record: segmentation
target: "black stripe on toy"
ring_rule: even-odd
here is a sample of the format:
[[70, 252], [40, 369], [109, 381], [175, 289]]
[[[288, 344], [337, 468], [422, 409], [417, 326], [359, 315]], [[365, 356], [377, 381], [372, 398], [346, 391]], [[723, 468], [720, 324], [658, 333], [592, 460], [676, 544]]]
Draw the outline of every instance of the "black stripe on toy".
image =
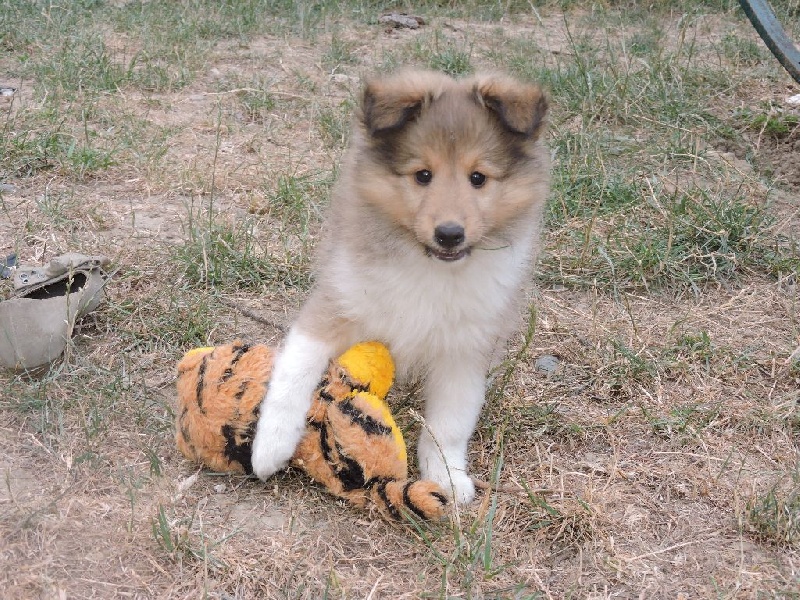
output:
[[438, 492], [430, 492], [430, 495], [436, 498], [440, 502], [442, 506], [446, 506], [448, 504], [448, 500], [447, 497], [442, 494]]
[[186, 444], [189, 445], [191, 444], [191, 438], [190, 431], [186, 423], [186, 418], [188, 414], [188, 406], [184, 406], [179, 418], [179, 422], [181, 434]]
[[315, 422], [314, 425], [320, 432], [320, 444], [323, 457], [326, 463], [331, 464], [331, 448], [327, 438], [327, 427], [325, 421], [321, 422]]
[[327, 387], [321, 387], [319, 390], [319, 395], [321, 399], [330, 404], [335, 400], [334, 396], [327, 390]]
[[350, 399], [346, 399], [338, 405], [341, 412], [350, 418], [351, 422], [358, 425], [369, 435], [388, 435], [392, 433], [392, 429], [370, 416], [364, 413], [359, 409], [353, 405]]
[[240, 345], [235, 345], [231, 348], [234, 352], [229, 365], [223, 374], [221, 381], [224, 382], [231, 378], [234, 373], [234, 369], [237, 363], [245, 353], [247, 353], [251, 348], [251, 344], [244, 344]]
[[357, 392], [370, 392], [370, 388], [369, 386], [349, 377], [346, 373], [341, 373], [341, 381], [346, 385], [353, 390]]
[[337, 468], [336, 474], [342, 485], [344, 491], [351, 491], [357, 489], [365, 489], [365, 475], [362, 466], [355, 460], [350, 457], [343, 454], [337, 446], [337, 448], [342, 465]]
[[204, 379], [208, 361], [208, 353], [203, 358], [198, 369], [198, 377], [196, 387], [197, 406], [201, 413], [206, 414], [206, 412], [203, 407], [203, 393], [205, 385]]
[[410, 496], [409, 491], [414, 482], [410, 481], [406, 483], [403, 489], [403, 501], [405, 506], [413, 511], [418, 517], [422, 519], [427, 519], [426, 515], [423, 510], [418, 507], [413, 501]]
[[236, 432], [233, 426], [227, 424], [222, 427], [221, 432], [226, 442], [223, 452], [225, 457], [232, 462], [238, 462], [242, 467], [247, 475], [251, 475], [253, 472], [251, 456], [252, 456], [252, 441], [255, 431], [255, 422], [249, 426], [244, 435], [241, 442], [237, 442]]
[[388, 480], [383, 480], [378, 484], [377, 488], [377, 492], [379, 497], [383, 503], [392, 518], [396, 520], [401, 520], [402, 516], [398, 510], [389, 499], [386, 493], [386, 487], [388, 483]]

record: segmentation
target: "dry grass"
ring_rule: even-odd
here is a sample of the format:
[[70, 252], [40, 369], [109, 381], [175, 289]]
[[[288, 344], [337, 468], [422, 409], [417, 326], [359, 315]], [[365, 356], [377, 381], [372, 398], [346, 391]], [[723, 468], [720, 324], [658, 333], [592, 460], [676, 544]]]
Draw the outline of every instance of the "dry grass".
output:
[[[798, 129], [783, 98], [799, 90], [769, 57], [730, 3], [681, 3], [651, 16], [637, 4], [591, 9], [470, 4], [471, 17], [426, 5], [427, 25], [417, 31], [385, 31], [361, 5], [282, 3], [97, 3], [92, 21], [85, 2], [41, 20], [21, 2], [0, 10], [0, 22], [21, 24], [0, 34], [0, 84], [19, 87], [12, 100], [0, 98], [0, 182], [14, 187], [0, 195], [0, 252], [35, 264], [67, 250], [111, 255], [116, 271], [107, 302], [83, 321], [65, 358], [48, 373], [31, 376], [0, 373], [0, 596], [11, 598], [800, 598], [800, 385]], [[498, 475], [501, 492], [485, 492], [446, 523], [392, 525], [344, 506], [292, 471], [265, 483], [195, 471], [177, 452], [172, 439], [173, 366], [187, 348], [243, 337], [276, 343], [306, 294], [309, 259], [361, 75], [408, 62], [460, 72], [499, 65], [525, 77], [542, 79], [554, 92], [551, 139], [556, 165], [547, 238], [528, 341], [515, 338], [471, 446], [472, 469], [485, 481]], [[412, 390], [396, 390], [394, 408], [413, 445], [418, 407]], [[98, 53], [61, 61], [49, 27], [59, 28]], [[558, 358], [555, 372], [536, 370], [541, 355]]]

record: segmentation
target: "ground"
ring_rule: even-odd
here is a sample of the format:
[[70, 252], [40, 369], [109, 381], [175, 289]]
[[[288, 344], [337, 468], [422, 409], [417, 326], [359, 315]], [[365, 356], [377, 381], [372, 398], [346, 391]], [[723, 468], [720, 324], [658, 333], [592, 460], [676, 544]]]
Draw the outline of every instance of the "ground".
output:
[[[39, 264], [64, 251], [106, 254], [112, 261], [107, 301], [80, 323], [64, 357], [41, 373], [0, 372], [0, 587], [7, 598], [567, 598], [800, 598], [800, 249], [800, 110], [784, 100], [799, 91], [730, 2], [597, 3], [589, 7], [568, 2], [405, 6], [425, 19], [419, 30], [393, 29], [377, 20], [383, 12], [368, 3], [198, 2], [76, 2], [70, 7], [12, 1], [0, 9], [0, 87], [17, 88], [0, 99], [0, 257], [15, 253], [21, 263]], [[441, 524], [391, 523], [337, 501], [294, 470], [264, 482], [200, 470], [177, 453], [173, 438], [175, 362], [189, 348], [242, 338], [277, 344], [307, 293], [313, 249], [362, 79], [408, 63], [456, 73], [499, 68], [542, 84], [552, 96], [549, 138], [554, 164], [543, 256], [538, 263], [528, 312], [494, 380], [469, 456], [476, 477], [499, 484]], [[413, 448], [420, 406], [413, 387], [392, 393], [392, 408]], [[788, 1], [782, 14], [797, 15], [797, 2]]]

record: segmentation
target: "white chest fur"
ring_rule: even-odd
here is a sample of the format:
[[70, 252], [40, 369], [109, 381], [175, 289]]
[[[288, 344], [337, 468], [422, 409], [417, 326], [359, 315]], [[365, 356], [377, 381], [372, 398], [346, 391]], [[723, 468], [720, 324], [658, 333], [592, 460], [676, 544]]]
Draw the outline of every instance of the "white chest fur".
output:
[[506, 336], [515, 323], [515, 308], [529, 261], [530, 243], [524, 243], [493, 250], [475, 249], [469, 257], [455, 263], [446, 263], [427, 256], [420, 249], [385, 260], [359, 265], [346, 255], [336, 262], [336, 285], [339, 304], [344, 316], [356, 324], [356, 340], [376, 339], [387, 344], [395, 357], [400, 375], [423, 368], [431, 361], [444, 355], [484, 354], [488, 360], [495, 343]]

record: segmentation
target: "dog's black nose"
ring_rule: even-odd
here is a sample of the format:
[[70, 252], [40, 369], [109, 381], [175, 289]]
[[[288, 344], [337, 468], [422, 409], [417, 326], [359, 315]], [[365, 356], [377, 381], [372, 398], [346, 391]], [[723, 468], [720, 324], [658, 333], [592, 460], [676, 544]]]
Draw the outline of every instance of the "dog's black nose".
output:
[[465, 236], [464, 228], [456, 222], [445, 222], [434, 229], [434, 238], [437, 244], [443, 248], [450, 249], [457, 247], [464, 242]]

